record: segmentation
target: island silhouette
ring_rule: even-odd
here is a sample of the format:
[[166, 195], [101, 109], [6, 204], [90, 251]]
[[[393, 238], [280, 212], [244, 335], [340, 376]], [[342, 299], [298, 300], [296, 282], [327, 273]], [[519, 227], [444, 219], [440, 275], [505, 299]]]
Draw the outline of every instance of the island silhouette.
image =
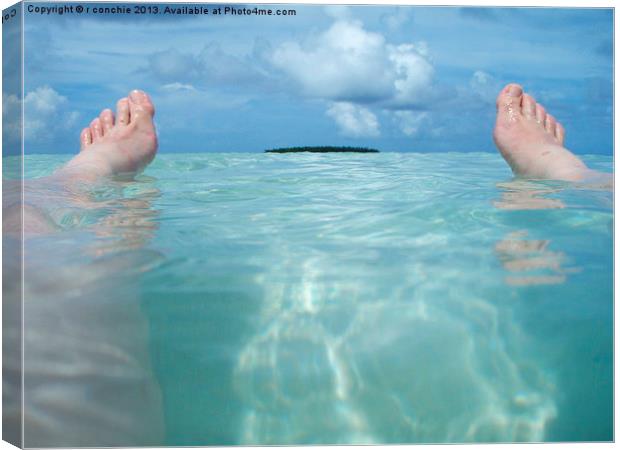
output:
[[379, 153], [379, 150], [370, 148], [358, 147], [329, 146], [304, 146], [302, 147], [289, 147], [265, 150], [266, 153], [291, 153], [304, 152], [327, 153], [341, 153], [345, 152], [362, 153]]

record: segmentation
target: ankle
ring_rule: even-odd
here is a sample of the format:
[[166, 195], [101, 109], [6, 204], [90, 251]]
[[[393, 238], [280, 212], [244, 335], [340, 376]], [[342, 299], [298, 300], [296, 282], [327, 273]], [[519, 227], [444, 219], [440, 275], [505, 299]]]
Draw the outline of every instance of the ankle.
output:
[[95, 149], [89, 149], [77, 155], [55, 173], [55, 175], [65, 176], [67, 175], [76, 176], [80, 178], [94, 178], [107, 175], [113, 172], [112, 166], [108, 158], [98, 152], [92, 151]]

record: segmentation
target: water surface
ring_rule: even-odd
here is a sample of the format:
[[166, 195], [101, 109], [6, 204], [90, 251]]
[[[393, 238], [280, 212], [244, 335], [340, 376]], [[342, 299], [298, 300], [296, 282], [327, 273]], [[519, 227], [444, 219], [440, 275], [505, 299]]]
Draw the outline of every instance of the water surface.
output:
[[[32, 437], [44, 422], [66, 430], [60, 443], [109, 443], [109, 435], [89, 429], [91, 420], [126, 424], [114, 444], [162, 442], [171, 445], [612, 440], [612, 194], [609, 190], [549, 181], [514, 180], [504, 161], [496, 154], [274, 154], [163, 154], [135, 181], [111, 181], [88, 187], [82, 193], [27, 190], [26, 200], [46, 199], [50, 215], [61, 227], [57, 234], [30, 238], [26, 248], [31, 304], [26, 317], [40, 330], [26, 338], [27, 371], [26, 392], [31, 385]], [[25, 160], [27, 177], [43, 177], [68, 158], [64, 156], [32, 155]], [[585, 156], [588, 166], [606, 171], [613, 169], [611, 157]], [[34, 393], [47, 376], [58, 380], [56, 395]], [[57, 412], [82, 406], [80, 419]], [[58, 326], [63, 330], [63, 342], [48, 343]]]

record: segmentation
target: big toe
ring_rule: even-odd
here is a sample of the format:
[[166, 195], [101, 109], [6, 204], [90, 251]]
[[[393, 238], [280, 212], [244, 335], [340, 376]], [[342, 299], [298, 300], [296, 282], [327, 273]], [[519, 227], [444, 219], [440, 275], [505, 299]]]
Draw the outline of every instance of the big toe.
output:
[[149, 96], [144, 91], [138, 90], [133, 90], [129, 95], [128, 100], [129, 98], [130, 120], [131, 122], [142, 121], [152, 121], [155, 111], [154, 106]]
[[523, 96], [523, 90], [521, 86], [514, 83], [512, 83], [505, 86], [500, 92], [497, 98], [496, 102], [498, 110], [498, 114], [508, 116], [508, 118], [513, 118], [520, 114], [520, 109]]

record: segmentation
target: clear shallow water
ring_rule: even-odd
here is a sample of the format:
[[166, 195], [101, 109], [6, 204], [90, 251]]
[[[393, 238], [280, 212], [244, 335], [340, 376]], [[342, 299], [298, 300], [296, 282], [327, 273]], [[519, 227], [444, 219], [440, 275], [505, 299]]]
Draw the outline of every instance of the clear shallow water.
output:
[[[119, 421], [113, 413], [122, 406], [125, 426], [118, 443], [162, 442], [170, 445], [612, 440], [612, 192], [557, 182], [515, 182], [501, 157], [491, 154], [381, 154], [371, 155], [163, 154], [135, 182], [108, 182], [82, 192], [30, 188], [25, 201], [45, 199], [52, 218], [62, 226], [58, 234], [30, 238], [26, 250], [26, 281], [33, 299], [25, 317], [41, 330], [61, 328], [66, 341], [55, 346], [44, 332], [25, 337], [32, 368], [25, 391], [53, 374], [37, 368], [37, 358], [64, 361], [57, 373], [79, 372], [78, 388], [59, 377], [57, 397], [31, 395], [33, 417], [55, 418], [64, 405], [91, 404], [75, 422], [88, 429], [89, 416]], [[26, 158], [26, 176], [44, 176], [67, 157], [36, 155]], [[108, 443], [104, 434], [66, 432], [67, 442]], [[611, 172], [611, 157], [584, 157], [589, 166]], [[78, 371], [66, 345], [83, 361]]]

